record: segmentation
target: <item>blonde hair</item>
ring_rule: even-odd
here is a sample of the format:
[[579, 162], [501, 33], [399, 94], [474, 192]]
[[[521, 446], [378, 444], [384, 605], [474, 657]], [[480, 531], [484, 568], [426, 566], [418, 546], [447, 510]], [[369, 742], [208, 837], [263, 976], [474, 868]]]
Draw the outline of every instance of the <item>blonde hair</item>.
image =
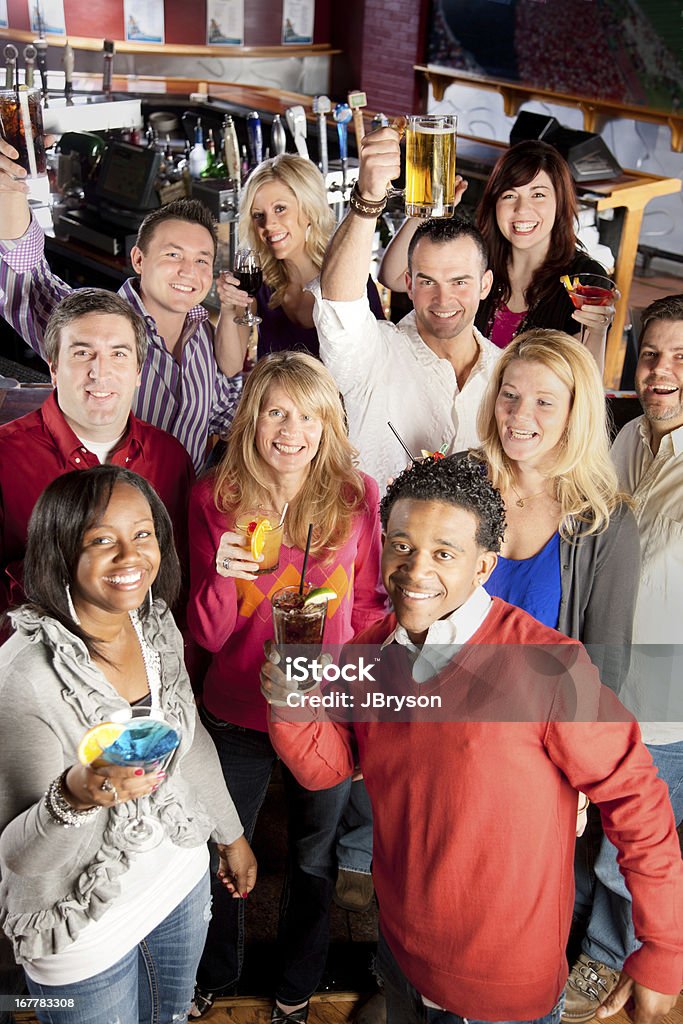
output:
[[316, 359], [305, 353], [284, 352], [271, 354], [258, 362], [247, 378], [230, 432], [226, 451], [217, 469], [214, 484], [214, 500], [218, 509], [236, 516], [269, 501], [268, 481], [255, 442], [257, 423], [270, 387], [280, 386], [302, 411], [315, 414], [322, 421], [322, 433], [318, 451], [310, 464], [304, 484], [287, 511], [287, 533], [292, 544], [301, 549], [305, 547], [309, 522], [315, 524], [311, 550], [314, 555], [329, 554], [343, 545], [350, 533], [352, 516], [366, 507], [363, 480], [353, 464], [357, 453], [348, 440], [343, 408], [336, 384], [328, 370]]
[[334, 228], [334, 216], [328, 204], [324, 180], [318, 168], [309, 160], [294, 154], [282, 154], [264, 161], [255, 168], [247, 180], [241, 195], [239, 211], [239, 234], [240, 244], [257, 250], [260, 254], [264, 279], [273, 292], [268, 305], [273, 309], [281, 304], [284, 292], [289, 282], [284, 261], [276, 259], [255, 231], [252, 219], [252, 210], [257, 192], [261, 186], [274, 182], [280, 183], [289, 190], [307, 225], [305, 245], [306, 253], [319, 271], [326, 249]]
[[583, 524], [582, 534], [600, 533], [608, 527], [611, 514], [626, 500], [618, 489], [617, 475], [609, 455], [608, 417], [600, 375], [594, 359], [583, 345], [565, 333], [557, 330], [533, 329], [518, 336], [505, 350], [496, 364], [478, 414], [478, 432], [482, 439], [480, 451], [487, 462], [493, 485], [504, 491], [509, 489], [514, 478], [510, 462], [503, 448], [495, 417], [496, 402], [507, 368], [516, 361], [542, 364], [553, 372], [569, 389], [571, 397], [570, 411], [553, 471], [555, 496], [561, 507], [560, 532], [565, 539], [572, 539], [577, 521]]

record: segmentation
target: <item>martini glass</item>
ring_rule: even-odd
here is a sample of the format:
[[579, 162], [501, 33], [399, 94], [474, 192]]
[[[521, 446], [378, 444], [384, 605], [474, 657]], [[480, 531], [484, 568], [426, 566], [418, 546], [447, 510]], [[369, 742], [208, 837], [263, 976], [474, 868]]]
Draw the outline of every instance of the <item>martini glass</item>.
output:
[[[127, 767], [143, 768], [146, 773], [157, 771], [167, 765], [180, 740], [180, 726], [174, 719], [160, 710], [147, 707], [133, 707], [114, 714], [107, 725], [111, 725], [109, 741], [90, 765], [115, 765]], [[119, 827], [122, 835], [129, 847], [137, 851], [145, 851], [155, 848], [161, 841], [164, 835], [164, 828], [156, 818], [142, 813], [140, 797], [136, 801], [136, 816]]]
[[[616, 300], [617, 288], [615, 282], [604, 276], [585, 273], [570, 277], [564, 274], [562, 281], [567, 291], [569, 298], [576, 309], [581, 309], [584, 305], [599, 306], [609, 306]], [[588, 328], [582, 324], [580, 338], [582, 344], [585, 339], [585, 334]]]

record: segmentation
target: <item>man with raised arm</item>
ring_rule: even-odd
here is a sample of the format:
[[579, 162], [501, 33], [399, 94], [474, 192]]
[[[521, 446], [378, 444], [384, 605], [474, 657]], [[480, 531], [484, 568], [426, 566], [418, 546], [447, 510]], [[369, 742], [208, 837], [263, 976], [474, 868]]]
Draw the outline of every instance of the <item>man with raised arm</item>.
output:
[[[486, 593], [483, 586], [495, 566], [505, 525], [504, 504], [478, 459], [464, 457], [425, 461], [403, 472], [390, 486], [379, 508], [384, 531], [381, 575], [395, 611], [358, 634], [341, 652], [328, 677], [352, 682], [305, 690], [298, 660], [269, 644], [261, 675], [263, 694], [272, 704], [269, 732], [275, 748], [302, 786], [325, 790], [361, 767], [375, 816], [373, 874], [379, 906], [380, 941], [377, 967], [384, 984], [389, 1024], [463, 1024], [463, 1020], [559, 1024], [567, 971], [565, 950], [572, 914], [577, 791], [585, 793], [599, 807], [605, 832], [618, 848], [620, 865], [631, 893], [634, 929], [643, 944], [626, 959], [619, 982], [598, 1017], [605, 1018], [628, 1006], [636, 1024], [655, 1024], [674, 1007], [683, 979], [683, 867], [666, 786], [658, 777], [634, 719], [600, 680], [582, 644], [546, 627], [521, 610]], [[325, 663], [312, 661], [307, 675], [315, 681]]]
[[176, 438], [131, 414], [131, 406], [147, 353], [148, 340], [145, 322], [122, 297], [100, 289], [80, 289], [66, 296], [49, 317], [44, 336], [44, 348], [55, 389], [39, 409], [0, 427], [0, 611], [22, 602], [23, 567], [29, 518], [38, 497], [52, 480], [67, 472], [112, 462], [134, 471], [150, 482], [166, 505], [173, 525], [174, 537], [183, 569], [187, 569], [187, 512], [189, 493], [195, 475], [190, 457]]
[[[178, 200], [150, 213], [141, 226], [130, 259], [137, 278], [127, 279], [118, 292], [144, 319], [149, 345], [134, 406], [135, 415], [175, 435], [188, 451], [198, 471], [206, 460], [208, 436], [228, 430], [241, 392], [244, 351], [240, 342], [230, 344], [220, 322], [214, 332], [202, 303], [211, 287], [217, 242], [215, 224], [207, 208], [197, 200]], [[32, 348], [44, 357], [43, 341], [47, 320], [60, 300], [73, 289], [53, 274], [44, 255], [44, 234], [30, 212], [26, 197], [25, 172], [16, 162], [17, 151], [0, 139], [0, 313]], [[232, 306], [227, 315], [234, 316]]]
[[315, 298], [314, 317], [320, 341], [320, 356], [332, 373], [345, 399], [351, 440], [359, 450], [361, 468], [375, 477], [381, 487], [406, 463], [406, 455], [386, 424], [390, 420], [414, 455], [420, 456], [420, 449], [458, 451], [478, 444], [475, 416], [499, 350], [474, 329], [473, 322], [480, 300], [487, 295], [492, 283], [483, 241], [477, 229], [459, 218], [427, 221], [420, 225], [411, 243], [406, 287], [415, 308], [398, 325], [374, 320], [364, 294], [377, 216], [385, 204], [387, 184], [400, 173], [399, 135], [392, 129], [382, 129], [365, 136], [361, 144], [359, 178], [351, 198], [349, 212], [331, 240], [318, 285], [311, 287]]

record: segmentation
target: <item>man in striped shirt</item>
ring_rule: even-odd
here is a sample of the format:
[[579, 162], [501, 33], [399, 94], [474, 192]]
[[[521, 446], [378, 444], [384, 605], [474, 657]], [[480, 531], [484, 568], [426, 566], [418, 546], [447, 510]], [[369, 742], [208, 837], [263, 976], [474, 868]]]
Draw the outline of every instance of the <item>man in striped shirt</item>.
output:
[[[180, 200], [152, 212], [141, 225], [130, 260], [137, 277], [126, 280], [118, 292], [145, 320], [148, 337], [148, 353], [133, 406], [135, 416], [173, 434], [185, 447], [198, 471], [204, 464], [209, 435], [227, 432], [243, 387], [241, 372], [245, 354], [239, 341], [229, 341], [219, 322], [215, 332], [201, 304], [211, 287], [217, 240], [215, 225], [208, 209], [196, 200]], [[44, 234], [29, 211], [24, 181], [25, 171], [16, 163], [17, 151], [0, 139], [0, 313], [33, 349], [43, 356], [43, 338], [47, 320], [59, 301], [73, 290], [52, 273], [44, 254]]]

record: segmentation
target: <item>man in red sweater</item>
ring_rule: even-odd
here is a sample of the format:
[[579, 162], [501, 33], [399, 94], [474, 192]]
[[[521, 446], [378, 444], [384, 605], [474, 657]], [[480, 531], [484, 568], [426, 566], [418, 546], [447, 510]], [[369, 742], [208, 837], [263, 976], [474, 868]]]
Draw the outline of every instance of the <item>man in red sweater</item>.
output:
[[46, 486], [60, 474], [110, 461], [142, 475], [159, 492], [173, 523], [174, 537], [184, 569], [187, 564], [187, 510], [194, 471], [189, 455], [175, 437], [133, 416], [131, 406], [147, 350], [147, 332], [142, 318], [121, 297], [100, 289], [79, 289], [62, 300], [48, 320], [44, 343], [55, 389], [39, 409], [0, 427], [0, 612], [22, 601], [23, 564], [28, 523], [34, 504]]
[[[389, 1024], [421, 1024], [468, 1021], [559, 1021], [567, 969], [565, 950], [573, 906], [573, 863], [578, 790], [599, 805], [605, 830], [620, 852], [620, 865], [633, 898], [634, 927], [643, 945], [627, 959], [618, 985], [597, 1016], [606, 1017], [629, 1004], [636, 1024], [654, 1024], [674, 1006], [683, 978], [683, 867], [666, 788], [657, 776], [636, 724], [600, 680], [582, 645], [544, 626], [519, 609], [486, 594], [482, 587], [495, 565], [505, 524], [503, 502], [477, 460], [452, 458], [413, 466], [394, 481], [380, 507], [384, 530], [383, 579], [395, 611], [354, 638], [367, 659], [391, 664], [380, 686], [366, 683], [334, 698], [334, 720], [310, 695], [299, 693], [293, 672], [278, 669], [279, 653], [271, 647], [262, 670], [263, 693], [272, 704], [271, 739], [299, 782], [313, 790], [332, 786], [361, 767], [374, 811], [374, 876], [380, 911], [379, 967], [386, 993]], [[418, 712], [385, 700], [381, 713], [373, 710], [379, 689], [388, 693], [387, 676], [394, 696], [412, 697]], [[419, 707], [435, 699], [441, 699], [441, 710], [420, 712]], [[359, 665], [357, 645], [343, 657]]]

